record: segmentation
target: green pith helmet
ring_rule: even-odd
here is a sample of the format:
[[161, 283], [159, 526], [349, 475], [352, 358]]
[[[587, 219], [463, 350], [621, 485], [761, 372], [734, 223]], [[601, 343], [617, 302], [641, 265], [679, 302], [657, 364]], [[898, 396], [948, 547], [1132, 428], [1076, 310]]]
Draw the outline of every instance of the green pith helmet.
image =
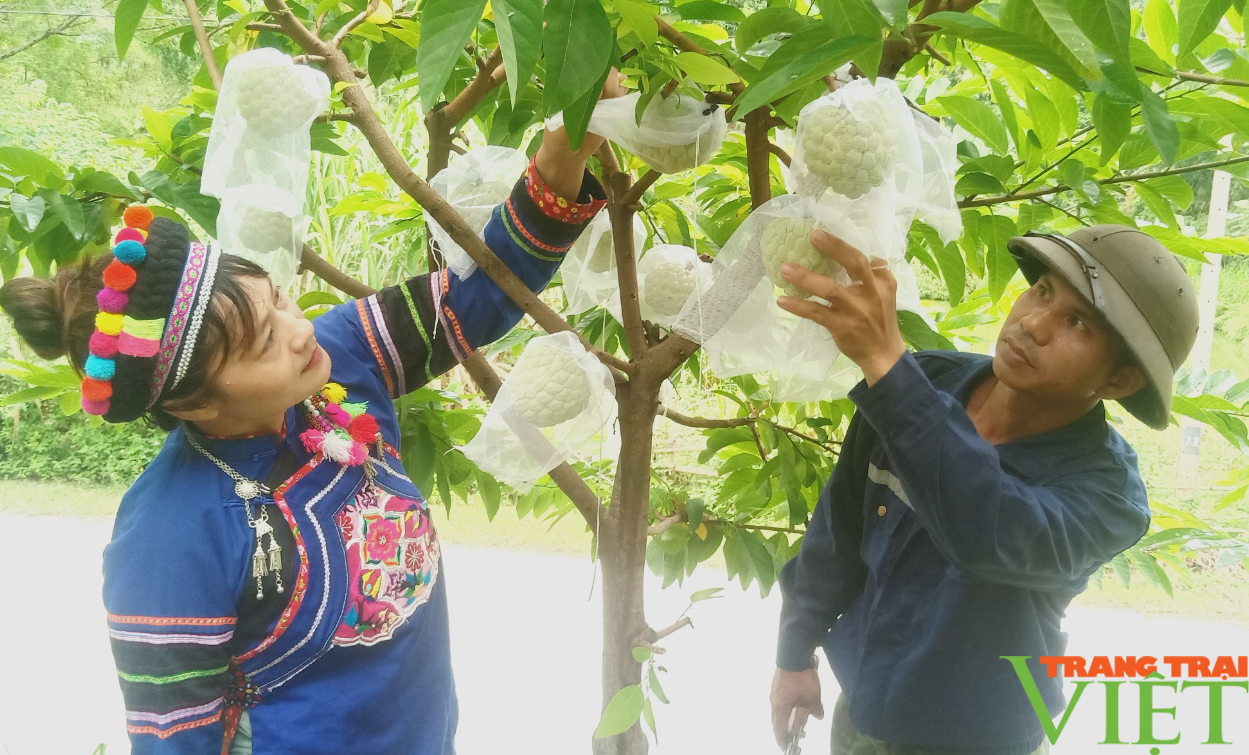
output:
[[1199, 327], [1198, 303], [1193, 285], [1181, 261], [1157, 240], [1137, 229], [1119, 225], [1099, 225], [1077, 230], [1068, 235], [1033, 233], [1011, 238], [1007, 245], [1030, 285], [1047, 271], [1059, 275], [1097, 310], [1106, 322], [1120, 336], [1142, 369], [1148, 385], [1119, 402], [1132, 414], [1154, 429], [1166, 429], [1169, 419], [1174, 374], [1185, 361], [1195, 341]]

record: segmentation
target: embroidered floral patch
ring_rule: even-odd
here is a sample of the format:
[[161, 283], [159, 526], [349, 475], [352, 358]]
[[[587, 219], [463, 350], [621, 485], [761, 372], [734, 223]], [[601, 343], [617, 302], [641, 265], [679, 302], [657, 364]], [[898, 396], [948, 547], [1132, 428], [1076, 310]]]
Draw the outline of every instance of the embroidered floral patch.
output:
[[334, 639], [337, 645], [370, 645], [387, 640], [417, 608], [428, 600], [439, 571], [440, 551], [436, 533], [430, 521], [426, 502], [393, 496], [370, 481], [337, 516], [337, 523], [344, 543], [351, 586], [346, 609]]

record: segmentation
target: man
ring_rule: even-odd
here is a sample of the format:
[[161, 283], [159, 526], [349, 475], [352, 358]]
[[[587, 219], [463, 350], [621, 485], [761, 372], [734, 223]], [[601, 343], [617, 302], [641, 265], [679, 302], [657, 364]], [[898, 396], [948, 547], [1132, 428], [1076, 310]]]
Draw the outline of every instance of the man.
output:
[[1064, 709], [1061, 679], [1047, 677], [1038, 657], [1063, 654], [1067, 640], [1059, 623], [1070, 600], [1085, 589], [1090, 575], [1146, 534], [1151, 516], [1134, 451], [1106, 421], [1103, 401], [1111, 398], [1155, 430], [1167, 427], [1174, 371], [1184, 362], [1199, 329], [1194, 290], [1181, 263], [1157, 241], [1133, 228], [1105, 225], [1078, 230], [1067, 237], [1031, 233], [1008, 242], [1030, 286], [1004, 322], [993, 357], [952, 352], [907, 352], [897, 327], [894, 277], [852, 247], [818, 230], [811, 241], [846, 268], [854, 283], [848, 286], [792, 265], [782, 274], [830, 305], [782, 296], [779, 306], [828, 327], [840, 350], [861, 367], [866, 379], [849, 393], [857, 407], [831, 479], [820, 497], [799, 554], [781, 571], [783, 603], [772, 702], [773, 730], [784, 747], [793, 720], [823, 713], [813, 651], [822, 645], [843, 691], [833, 712], [833, 755], [1020, 755], [1049, 751], [1042, 727], [1006, 654], [1025, 657], [1051, 715]]

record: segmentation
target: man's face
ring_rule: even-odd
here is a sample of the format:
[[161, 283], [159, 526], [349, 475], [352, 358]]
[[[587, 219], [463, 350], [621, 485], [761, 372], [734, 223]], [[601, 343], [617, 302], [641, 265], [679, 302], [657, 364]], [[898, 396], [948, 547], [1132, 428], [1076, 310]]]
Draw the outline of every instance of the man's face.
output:
[[994, 375], [1008, 387], [1016, 391], [1050, 399], [1057, 403], [1085, 403], [1094, 398], [1115, 399], [1130, 395], [1144, 385], [1144, 379], [1138, 367], [1118, 366], [1120, 343], [1089, 304], [1061, 277], [1046, 273], [1018, 299], [1000, 331], [993, 362]]

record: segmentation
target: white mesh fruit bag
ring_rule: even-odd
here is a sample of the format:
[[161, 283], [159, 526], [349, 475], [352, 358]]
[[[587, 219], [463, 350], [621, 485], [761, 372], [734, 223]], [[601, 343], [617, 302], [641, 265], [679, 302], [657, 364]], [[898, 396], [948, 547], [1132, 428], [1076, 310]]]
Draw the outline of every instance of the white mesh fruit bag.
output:
[[[615, 258], [611, 222], [607, 212], [599, 212], [569, 250], [561, 267], [561, 274], [567, 303], [566, 314], [580, 314], [596, 306], [605, 306], [614, 311], [619, 311], [619, 281]], [[634, 250], [642, 250], [647, 236], [646, 226], [638, 216], [633, 215]]]
[[663, 327], [670, 327], [680, 314], [689, 300], [708, 288], [711, 278], [711, 265], [700, 260], [694, 249], [682, 245], [662, 244], [653, 247], [644, 254], [637, 264], [640, 307], [642, 319]]
[[328, 77], [320, 71], [293, 63], [290, 57], [272, 48], [260, 48], [234, 57], [226, 67], [205, 159], [201, 188], [203, 193], [221, 198], [231, 189], [257, 184], [278, 189], [268, 209], [294, 216], [302, 211], [311, 158], [310, 127], [314, 119], [328, 107], [330, 88]]
[[561, 463], [567, 460], [614, 457], [620, 443], [615, 433], [617, 410], [614, 379], [606, 366], [582, 346], [575, 333], [565, 332], [532, 338], [503, 383], [475, 437], [460, 450], [486, 472], [522, 493], [527, 492], [538, 479]]
[[854, 364], [843, 358], [826, 328], [781, 309], [775, 302], [779, 295], [808, 296], [780, 276], [780, 267], [786, 260], [831, 277], [846, 286], [851, 282], [844, 270], [812, 245], [809, 238], [812, 228], [823, 228], [872, 256], [883, 258], [899, 280], [899, 308], [918, 310], [919, 302], [913, 272], [904, 255], [904, 247], [874, 251], [874, 234], [855, 224], [853, 216], [808, 197], [786, 195], [772, 199], [752, 212], [718, 254], [711, 268], [711, 280], [705, 291], [689, 300], [672, 326], [674, 332], [704, 345], [713, 371], [722, 378], [751, 373], [761, 374], [770, 385], [773, 400], [810, 401], [843, 397], [861, 376]]
[[917, 110], [911, 109], [922, 154], [922, 184], [916, 200], [915, 217], [934, 228], [944, 243], [949, 244], [961, 236], [963, 224], [955, 193], [956, 173], [958, 166], [955, 141], [952, 133], [936, 120]]
[[[638, 157], [650, 167], [664, 173], [677, 173], [691, 169], [706, 162], [719, 151], [728, 128], [724, 109], [700, 98], [674, 93], [665, 98], [657, 95], [647, 103], [639, 123], [636, 111], [641, 94], [636, 92], [626, 96], [599, 101], [591, 117], [587, 131], [605, 137]], [[548, 120], [548, 129], [562, 125], [562, 113]]]
[[[436, 174], [430, 182], [431, 187], [456, 209], [474, 231], [481, 236], [495, 208], [506, 200], [514, 185], [526, 168], [529, 159], [519, 150], [496, 146], [473, 148], [465, 153], [452, 156], [447, 167]], [[428, 213], [426, 221], [430, 237], [443, 256], [447, 266], [461, 278], [466, 278], [476, 269], [476, 265], [468, 255]]]
[[869, 207], [877, 214], [890, 216], [907, 212], [921, 189], [923, 161], [915, 123], [906, 100], [892, 80], [882, 78], [873, 84], [864, 79], [852, 82], [807, 104], [799, 114], [790, 170], [796, 193], [816, 198], [847, 211]]
[[278, 288], [285, 288], [296, 278], [308, 217], [300, 212], [293, 216], [271, 208], [290, 206], [289, 198], [280, 197], [281, 189], [254, 184], [229, 190], [223, 197], [217, 225], [217, 238], [224, 251], [254, 261], [265, 269]]

